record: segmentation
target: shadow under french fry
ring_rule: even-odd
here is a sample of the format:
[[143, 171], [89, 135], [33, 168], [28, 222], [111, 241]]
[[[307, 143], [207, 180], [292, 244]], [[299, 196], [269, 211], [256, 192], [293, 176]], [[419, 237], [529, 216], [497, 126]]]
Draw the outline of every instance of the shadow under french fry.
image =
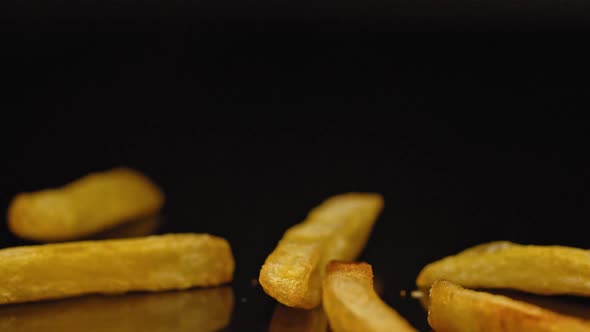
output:
[[311, 310], [293, 308], [285, 306], [279, 303], [276, 307], [272, 317], [269, 329], [269, 332], [326, 332], [328, 327], [328, 320], [321, 306]]
[[126, 238], [141, 237], [156, 234], [162, 223], [162, 218], [159, 214], [154, 216], [148, 217], [142, 219], [131, 221], [91, 236], [87, 239], [92, 240], [111, 239]]
[[234, 297], [231, 287], [216, 288], [156, 293], [140, 293], [111, 296], [95, 295], [57, 301], [0, 306], [0, 332], [33, 332], [37, 331], [50, 332], [72, 332], [76, 331], [95, 332], [106, 332], [167, 331], [190, 332], [200, 331], [207, 332], [218, 331], [230, 323], [234, 302]]

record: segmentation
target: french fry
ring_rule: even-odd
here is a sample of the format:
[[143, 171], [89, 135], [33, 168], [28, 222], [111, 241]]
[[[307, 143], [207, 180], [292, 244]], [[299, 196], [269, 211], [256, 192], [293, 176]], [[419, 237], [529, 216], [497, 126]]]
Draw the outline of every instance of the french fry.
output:
[[156, 291], [182, 289], [198, 286], [216, 286], [233, 280], [234, 261], [229, 244], [225, 239], [205, 234], [169, 234], [142, 238], [95, 241], [87, 241], [7, 248], [0, 250], [0, 304], [62, 298], [84, 294], [97, 293], [109, 294], [133, 291]]
[[134, 332], [141, 331], [162, 332], [166, 331], [189, 332], [208, 332], [217, 331], [229, 324], [234, 302], [233, 294], [230, 287], [190, 290], [185, 291], [141, 294], [132, 294], [112, 296], [91, 296], [47, 302], [10, 305], [0, 307], [0, 332], [80, 332]]
[[368, 239], [373, 225], [383, 207], [383, 199], [379, 194], [359, 193], [349, 193], [329, 198], [319, 206], [313, 209], [304, 221], [288, 229], [274, 250], [267, 258], [260, 272], [259, 281], [265, 292], [278, 301], [288, 306], [309, 309], [316, 307], [321, 303], [321, 282], [326, 264], [331, 260], [353, 260], [359, 255]]
[[566, 294], [584, 296], [590, 296], [590, 252], [586, 250], [560, 246], [548, 246], [520, 245], [502, 241], [475, 246], [454, 256], [450, 256], [428, 265], [420, 272], [416, 282], [419, 288], [426, 289], [437, 279], [444, 279], [469, 288], [499, 288], [514, 289], [539, 294], [547, 295]]
[[371, 332], [407, 332], [417, 332], [412, 326], [393, 309], [381, 300], [374, 290], [372, 267], [366, 263], [349, 263], [333, 261], [329, 263], [323, 283], [323, 306], [330, 322], [330, 326], [334, 332], [354, 332], [358, 331]]
[[436, 281], [430, 291], [430, 303], [428, 319], [431, 327], [438, 332], [520, 332], [524, 331], [547, 332], [590, 332], [590, 322], [562, 315], [527, 303], [514, 300], [504, 296], [469, 290], [465, 289], [458, 285], [445, 281]]
[[164, 204], [164, 196], [160, 189], [146, 177], [138, 172], [127, 168], [118, 168], [107, 171], [89, 174], [60, 188], [43, 190], [36, 192], [18, 194], [12, 201], [8, 210], [8, 222], [10, 230], [16, 235], [25, 239], [47, 242], [73, 240], [83, 238], [132, 220], [136, 220], [156, 214]]
[[320, 306], [310, 310], [288, 307], [278, 303], [272, 317], [269, 329], [269, 332], [326, 332], [328, 327], [328, 321], [322, 307]]

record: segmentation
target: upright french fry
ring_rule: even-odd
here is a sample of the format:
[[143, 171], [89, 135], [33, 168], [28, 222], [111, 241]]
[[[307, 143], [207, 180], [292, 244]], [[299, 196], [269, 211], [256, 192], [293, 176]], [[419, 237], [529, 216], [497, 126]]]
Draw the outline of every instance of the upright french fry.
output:
[[265, 292], [281, 303], [291, 307], [310, 309], [319, 305], [321, 301], [321, 280], [327, 263], [331, 260], [353, 260], [360, 254], [370, 234], [373, 225], [383, 207], [383, 199], [379, 194], [359, 193], [350, 193], [332, 197], [328, 199], [319, 206], [313, 209], [303, 222], [292, 227], [285, 233], [275, 249], [267, 258], [260, 272], [259, 281]]
[[279, 303], [276, 307], [272, 317], [269, 329], [269, 332], [326, 332], [328, 327], [328, 320], [321, 306], [309, 310], [289, 307], [283, 305]]
[[546, 332], [590, 332], [590, 322], [558, 314], [527, 303], [514, 300], [504, 296], [469, 290], [447, 281], [436, 281], [430, 291], [429, 324], [437, 332], [521, 332], [525, 331]]
[[91, 296], [48, 302], [10, 305], [0, 307], [0, 331], [7, 332], [119, 332], [136, 332], [140, 331], [161, 332], [169, 331], [182, 332], [213, 332], [225, 327], [230, 321], [234, 300], [231, 287], [216, 288], [157, 293], [108, 296]]
[[160, 189], [146, 177], [139, 172], [126, 168], [118, 168], [107, 171], [89, 174], [60, 188], [44, 190], [36, 192], [18, 194], [12, 201], [8, 210], [8, 224], [12, 232], [18, 236], [26, 239], [47, 242], [73, 240], [83, 238], [132, 220], [136, 220], [156, 214], [164, 204], [164, 196]]
[[216, 286], [233, 280], [234, 260], [228, 242], [221, 238], [205, 234], [170, 234], [142, 238], [77, 242], [8, 248], [0, 250], [0, 304], [62, 298], [83, 294], [98, 293], [109, 294], [133, 291], [154, 291], [184, 289], [196, 286]]
[[563, 294], [590, 296], [590, 252], [586, 250], [560, 246], [548, 246], [520, 245], [502, 241], [479, 245], [464, 251], [454, 256], [450, 256], [426, 266], [420, 273], [416, 281], [418, 288], [427, 289], [435, 280], [442, 279], [447, 280], [469, 288], [500, 288], [515, 289], [532, 293], [548, 295]]
[[374, 290], [372, 267], [366, 263], [349, 263], [333, 261], [329, 263], [323, 283], [323, 306], [330, 322], [330, 326], [334, 332], [417, 332], [412, 326], [394, 310], [382, 301]]

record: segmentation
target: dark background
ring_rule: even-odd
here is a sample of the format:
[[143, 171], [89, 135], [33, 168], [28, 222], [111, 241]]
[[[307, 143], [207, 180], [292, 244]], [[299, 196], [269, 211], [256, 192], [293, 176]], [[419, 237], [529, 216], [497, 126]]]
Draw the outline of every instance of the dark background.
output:
[[[383, 298], [421, 329], [426, 329], [425, 313], [415, 301], [399, 298], [400, 289], [412, 290], [415, 276], [424, 264], [483, 241], [505, 239], [524, 243], [557, 244], [587, 247], [588, 194], [587, 127], [582, 115], [587, 111], [588, 65], [586, 11], [583, 1], [540, 2], [404, 1], [237, 2], [239, 1], [109, 2], [3, 2], [1, 9], [1, 126], [0, 202], [5, 209], [14, 193], [61, 185], [88, 172], [125, 164], [150, 175], [167, 193], [162, 232], [208, 232], [228, 237], [238, 262], [233, 288], [237, 300], [230, 331], [266, 331], [275, 303], [250, 282], [286, 228], [303, 219], [307, 211], [329, 195], [350, 191], [372, 191], [384, 194], [387, 205], [361, 258], [371, 263], [384, 286]], [[23, 244], [0, 226], [2, 246]]]

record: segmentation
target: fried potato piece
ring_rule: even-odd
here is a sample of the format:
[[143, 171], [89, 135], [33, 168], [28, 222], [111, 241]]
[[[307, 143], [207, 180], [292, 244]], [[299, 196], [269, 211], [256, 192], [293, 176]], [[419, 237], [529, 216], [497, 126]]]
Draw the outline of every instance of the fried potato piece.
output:
[[8, 248], [0, 250], [0, 304], [62, 298], [89, 293], [121, 293], [131, 291], [155, 291], [190, 288], [196, 286], [215, 286], [231, 281], [234, 268], [234, 261], [229, 244], [225, 239], [205, 234], [170, 234], [141, 238], [95, 241], [87, 241]]
[[393, 309], [381, 300], [374, 290], [372, 267], [366, 263], [352, 263], [332, 261], [327, 265], [327, 273], [323, 281], [323, 306], [330, 322], [330, 326], [334, 332], [354, 332], [358, 331], [375, 332], [393, 332], [417, 331], [402, 317]]
[[199, 331], [206, 332], [216, 331], [229, 324], [234, 302], [233, 294], [230, 287], [190, 290], [186, 291], [142, 294], [133, 294], [113, 296], [92, 296], [49, 302], [12, 305], [0, 307], [0, 332], [80, 332], [130, 332], [145, 331], [162, 332], [166, 331], [191, 332]]
[[504, 296], [469, 290], [465, 289], [458, 285], [445, 281], [436, 281], [430, 291], [430, 305], [428, 318], [430, 326], [437, 332], [515, 332], [529, 331], [544, 332], [590, 332], [590, 322], [562, 315], [541, 308], [534, 305], [514, 300]]
[[503, 241], [479, 245], [466, 250], [454, 256], [450, 256], [428, 265], [420, 272], [416, 282], [419, 288], [426, 289], [437, 279], [447, 280], [469, 288], [499, 288], [514, 289], [539, 294], [549, 295], [564, 294], [590, 296], [590, 252], [586, 250], [560, 246], [548, 246], [520, 245]]
[[269, 332], [326, 332], [328, 327], [328, 321], [322, 307], [320, 306], [310, 310], [288, 307], [278, 303], [272, 317], [269, 329]]
[[383, 207], [383, 200], [380, 195], [367, 193], [349, 193], [331, 197], [312, 210], [304, 221], [288, 229], [274, 250], [267, 258], [260, 272], [259, 281], [265, 292], [278, 301], [288, 306], [310, 309], [319, 305], [321, 301], [321, 282], [325, 269], [326, 264], [331, 260], [353, 260], [359, 255], [368, 239], [374, 223]]
[[97, 233], [129, 221], [143, 218], [156, 214], [161, 208], [164, 202], [164, 196], [160, 189], [145, 176], [138, 172], [127, 168], [117, 168], [108, 171], [93, 173], [83, 177], [60, 188], [44, 190], [36, 192], [18, 194], [12, 201], [8, 210], [8, 222], [10, 230], [21, 238], [45, 242], [62, 241], [78, 239]]

